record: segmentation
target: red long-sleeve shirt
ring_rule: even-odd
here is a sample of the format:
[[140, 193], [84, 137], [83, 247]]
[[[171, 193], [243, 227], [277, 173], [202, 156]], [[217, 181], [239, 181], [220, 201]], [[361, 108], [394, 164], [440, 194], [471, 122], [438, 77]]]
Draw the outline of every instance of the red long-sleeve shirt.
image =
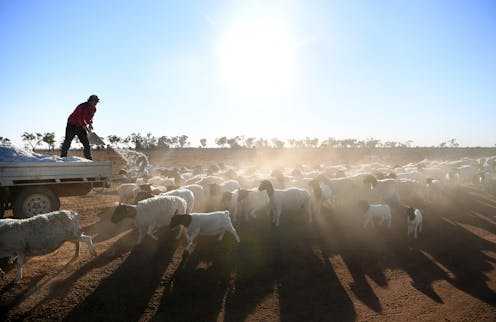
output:
[[70, 116], [69, 116], [68, 120], [68, 124], [83, 126], [83, 127], [92, 124], [93, 120], [93, 117], [96, 111], [96, 108], [92, 108], [87, 101], [83, 103], [79, 104]]

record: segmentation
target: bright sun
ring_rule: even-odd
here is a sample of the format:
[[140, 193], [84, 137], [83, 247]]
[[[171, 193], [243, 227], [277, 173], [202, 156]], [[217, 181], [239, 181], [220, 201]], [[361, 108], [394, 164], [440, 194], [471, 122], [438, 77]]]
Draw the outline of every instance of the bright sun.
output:
[[267, 99], [279, 96], [290, 84], [292, 52], [291, 42], [281, 26], [269, 21], [252, 21], [252, 22], [240, 25], [228, 34], [221, 45], [220, 52], [220, 60], [223, 78], [233, 90], [243, 97], [255, 99]]

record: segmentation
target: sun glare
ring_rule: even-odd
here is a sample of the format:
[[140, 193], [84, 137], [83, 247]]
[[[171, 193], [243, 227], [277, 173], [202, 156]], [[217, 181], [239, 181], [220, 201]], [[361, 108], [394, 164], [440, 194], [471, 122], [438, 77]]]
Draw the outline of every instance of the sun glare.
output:
[[276, 97], [282, 93], [290, 84], [292, 52], [291, 42], [282, 27], [273, 22], [267, 21], [254, 21], [239, 26], [228, 33], [221, 45], [220, 52], [220, 60], [222, 76], [229, 86], [241, 96], [256, 99], [266, 99]]

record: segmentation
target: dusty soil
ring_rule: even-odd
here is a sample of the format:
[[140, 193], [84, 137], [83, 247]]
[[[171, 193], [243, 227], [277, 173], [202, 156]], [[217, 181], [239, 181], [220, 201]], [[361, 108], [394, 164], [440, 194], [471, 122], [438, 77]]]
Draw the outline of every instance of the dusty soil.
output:
[[399, 321], [496, 321], [496, 197], [470, 186], [449, 190], [443, 201], [434, 205], [418, 200], [407, 201], [424, 211], [424, 232], [417, 241], [406, 238], [406, 218], [398, 211], [393, 211], [393, 228], [362, 229], [356, 209], [339, 206], [325, 210], [312, 226], [295, 213], [284, 217], [278, 229], [271, 227], [267, 219], [262, 217], [252, 221], [235, 223], [241, 239], [239, 246], [228, 233], [221, 242], [213, 238], [200, 238], [196, 247], [189, 257], [183, 258], [184, 240], [176, 241], [173, 233], [164, 229], [160, 231], [158, 242], [147, 237], [139, 247], [134, 246], [137, 236], [130, 219], [115, 225], [108, 220], [118, 197], [113, 188], [102, 193], [92, 192], [85, 196], [61, 198], [61, 208], [80, 211], [82, 231], [92, 236], [98, 255], [93, 258], [82, 244], [80, 258], [71, 262], [75, 245], [67, 243], [50, 255], [30, 258], [24, 266], [24, 278], [18, 282], [13, 282], [16, 271], [15, 265], [0, 264], [7, 274], [0, 282], [0, 320], [139, 321], [159, 320], [168, 321]]

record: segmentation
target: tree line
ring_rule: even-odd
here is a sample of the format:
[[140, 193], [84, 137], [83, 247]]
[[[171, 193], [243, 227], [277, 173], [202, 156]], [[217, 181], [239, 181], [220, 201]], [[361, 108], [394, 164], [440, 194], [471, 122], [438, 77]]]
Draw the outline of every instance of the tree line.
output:
[[[413, 141], [409, 140], [405, 142], [391, 141], [383, 141], [373, 138], [369, 138], [362, 140], [350, 138], [344, 139], [338, 139], [331, 137], [323, 140], [307, 137], [303, 139], [296, 139], [292, 138], [285, 140], [277, 138], [268, 139], [261, 137], [246, 137], [242, 135], [231, 137], [224, 136], [213, 139], [216, 147], [233, 149], [242, 148], [254, 149], [255, 148], [373, 148], [409, 148], [413, 147]], [[108, 145], [97, 146], [97, 148], [107, 148], [113, 146], [138, 150], [155, 150], [162, 149], [191, 147], [188, 135], [170, 136], [161, 136], [157, 137], [149, 133], [143, 135], [140, 133], [133, 133], [124, 137], [113, 134], [107, 136]], [[35, 151], [40, 145], [45, 144], [48, 150], [54, 150], [57, 142], [62, 145], [64, 138], [59, 141], [56, 140], [54, 132], [40, 133], [25, 132], [20, 136], [25, 143], [25, 147]], [[453, 138], [439, 144], [437, 147], [447, 148], [448, 147], [459, 147], [457, 140]], [[207, 138], [201, 138], [199, 148], [215, 147], [208, 144]], [[0, 136], [0, 144], [6, 145], [10, 144], [10, 139]], [[80, 143], [75, 136], [76, 141], [72, 144], [78, 145]]]

